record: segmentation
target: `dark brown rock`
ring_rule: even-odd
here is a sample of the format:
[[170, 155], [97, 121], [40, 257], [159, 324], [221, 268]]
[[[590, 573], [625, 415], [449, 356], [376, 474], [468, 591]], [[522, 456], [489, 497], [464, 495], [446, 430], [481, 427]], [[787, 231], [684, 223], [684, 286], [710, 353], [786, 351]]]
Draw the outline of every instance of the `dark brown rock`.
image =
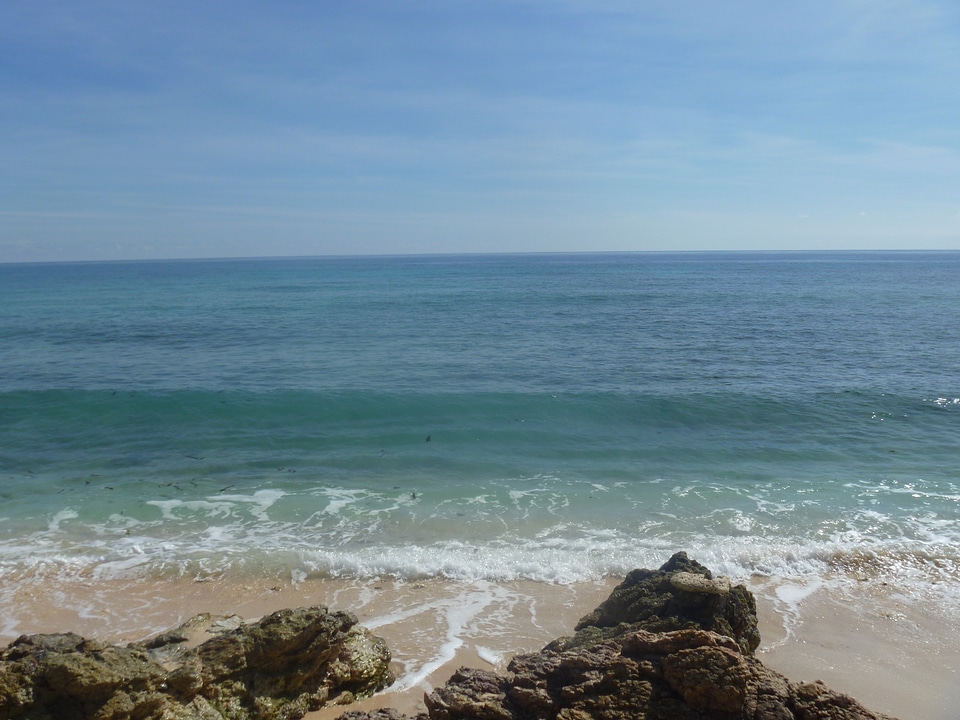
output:
[[536, 654], [517, 656], [508, 668], [510, 676], [462, 668], [445, 686], [426, 696], [430, 720], [526, 720], [533, 718], [572, 720], [819, 720], [884, 720], [886, 716], [870, 712], [847, 696], [832, 691], [821, 684], [797, 685], [768, 669], [729, 638], [709, 631], [687, 629], [660, 633], [637, 630], [593, 646], [566, 651], [546, 649]]
[[658, 571], [640, 569], [632, 571], [600, 606], [580, 620], [576, 627], [577, 635], [558, 641], [558, 649], [570, 649], [587, 645], [628, 632], [643, 629], [653, 632], [662, 632], [683, 629], [702, 629], [725, 635], [735, 639], [744, 653], [752, 653], [760, 644], [754, 596], [742, 585], [733, 586], [728, 593], [692, 592], [675, 587], [671, 580], [675, 574], [688, 573], [712, 580], [713, 576], [709, 569], [680, 552], [671, 557]]
[[[382, 708], [368, 711], [348, 711], [339, 716], [337, 720], [409, 720], [408, 716], [393, 708]], [[415, 716], [416, 720], [428, 720], [428, 715], [422, 713]]]
[[[539, 652], [514, 657], [505, 675], [463, 667], [446, 684], [425, 697], [430, 720], [892, 720], [868, 710], [854, 700], [819, 683], [795, 684], [765, 666], [752, 654], [760, 642], [754, 598], [744, 586], [728, 587], [726, 582], [714, 582], [709, 570], [680, 552], [658, 570], [634, 570], [604, 603], [578, 623], [575, 635], [552, 642]], [[347, 720], [399, 720], [395, 714], [383, 719], [370, 714], [352, 713]], [[679, 573], [690, 573], [712, 582], [700, 582], [689, 575], [674, 578]]]

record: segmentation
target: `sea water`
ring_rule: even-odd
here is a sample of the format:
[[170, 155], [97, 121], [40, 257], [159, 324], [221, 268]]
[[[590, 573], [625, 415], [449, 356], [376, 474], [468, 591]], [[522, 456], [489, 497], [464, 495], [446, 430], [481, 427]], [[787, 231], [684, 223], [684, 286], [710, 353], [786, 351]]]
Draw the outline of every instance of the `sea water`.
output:
[[29, 578], [245, 577], [448, 578], [477, 581], [524, 579], [568, 583], [657, 566], [678, 549], [735, 578], [763, 575], [805, 579], [866, 574], [960, 606], [960, 255], [949, 253], [574, 254], [291, 259], [1, 265], [0, 270], [0, 579], [8, 587]]

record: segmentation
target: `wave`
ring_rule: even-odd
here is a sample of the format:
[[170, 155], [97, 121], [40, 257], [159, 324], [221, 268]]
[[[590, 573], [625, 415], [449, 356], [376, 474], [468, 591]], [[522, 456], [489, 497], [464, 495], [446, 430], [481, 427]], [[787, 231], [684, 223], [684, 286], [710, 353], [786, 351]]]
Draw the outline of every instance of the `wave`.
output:
[[712, 567], [736, 577], [868, 575], [946, 595], [960, 577], [960, 487], [952, 471], [957, 405], [949, 393], [813, 392], [807, 394], [683, 393], [386, 393], [363, 390], [332, 392], [156, 392], [47, 390], [8, 392], [0, 396], [5, 444], [0, 453], [6, 482], [0, 492], [0, 573], [7, 579], [47, 573], [93, 577], [260, 575], [298, 579], [320, 576], [533, 580], [564, 583], [622, 574], [638, 566], [656, 566], [676, 550], [689, 550]]

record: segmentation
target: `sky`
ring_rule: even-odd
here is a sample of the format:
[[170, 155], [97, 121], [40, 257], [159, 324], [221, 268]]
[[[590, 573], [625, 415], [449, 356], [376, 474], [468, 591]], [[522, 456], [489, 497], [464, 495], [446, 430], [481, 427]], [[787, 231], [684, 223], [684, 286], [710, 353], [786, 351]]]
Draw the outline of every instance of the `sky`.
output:
[[713, 250], [960, 249], [960, 4], [952, 0], [707, 1], [531, 0], [278, 1], [3, 0], [0, 4], [0, 262], [170, 258], [428, 253]]

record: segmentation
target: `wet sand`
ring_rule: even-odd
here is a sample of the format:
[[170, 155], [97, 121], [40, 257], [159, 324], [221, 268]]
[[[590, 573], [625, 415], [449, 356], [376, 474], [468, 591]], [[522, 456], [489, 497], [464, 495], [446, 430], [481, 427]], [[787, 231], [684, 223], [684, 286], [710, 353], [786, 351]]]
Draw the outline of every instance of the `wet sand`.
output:
[[833, 688], [853, 696], [869, 708], [906, 720], [956, 720], [960, 714], [960, 619], [955, 612], [913, 599], [904, 602], [886, 583], [868, 583], [842, 594], [821, 588], [789, 607], [767, 592], [754, 590], [757, 597], [759, 625], [762, 641], [756, 656], [765, 664], [795, 681], [822, 680]]
[[[77, 578], [71, 581], [23, 580], [0, 591], [3, 613], [0, 623], [0, 642], [5, 644], [23, 633], [71, 631], [117, 644], [140, 640], [173, 627], [201, 612], [255, 619], [281, 608], [318, 604], [355, 613], [361, 623], [386, 639], [393, 653], [397, 684], [373, 698], [353, 705], [349, 709], [391, 706], [410, 713], [422, 708], [422, 695], [445, 681], [457, 667], [467, 665], [503, 671], [513, 654], [537, 650], [558, 636], [570, 634], [578, 619], [607, 597], [620, 578], [570, 585], [549, 585], [530, 581], [457, 583], [438, 579], [420, 581], [315, 579], [298, 583], [215, 579], [201, 583], [183, 579], [126, 581]], [[839, 592], [821, 584], [754, 579], [747, 584], [757, 597], [762, 644], [757, 653], [761, 661], [795, 681], [820, 679], [835, 689], [854, 696], [867, 707], [908, 720], [956, 720], [960, 698], [960, 619], [920, 600], [899, 598], [894, 589], [881, 583], [863, 582]], [[348, 708], [334, 707], [310, 714], [311, 719], [333, 718]]]

